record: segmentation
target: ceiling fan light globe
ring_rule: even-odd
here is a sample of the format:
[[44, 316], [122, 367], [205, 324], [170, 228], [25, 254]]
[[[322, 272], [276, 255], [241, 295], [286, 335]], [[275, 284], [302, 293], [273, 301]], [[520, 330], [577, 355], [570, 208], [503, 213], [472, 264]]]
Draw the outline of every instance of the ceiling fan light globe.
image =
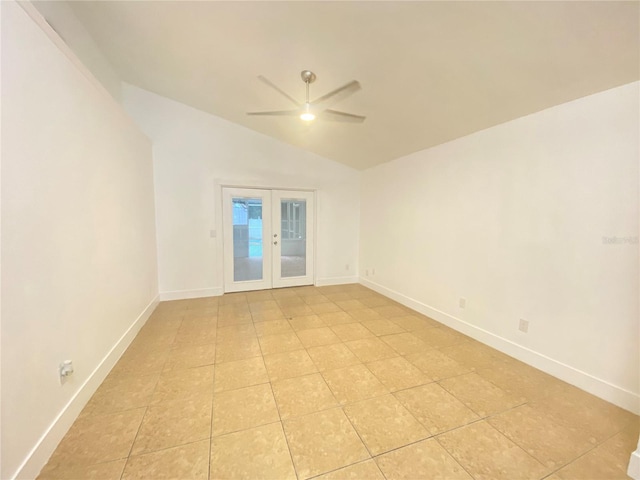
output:
[[300, 117], [303, 121], [312, 121], [316, 118], [314, 114], [309, 112], [305, 112], [301, 114]]

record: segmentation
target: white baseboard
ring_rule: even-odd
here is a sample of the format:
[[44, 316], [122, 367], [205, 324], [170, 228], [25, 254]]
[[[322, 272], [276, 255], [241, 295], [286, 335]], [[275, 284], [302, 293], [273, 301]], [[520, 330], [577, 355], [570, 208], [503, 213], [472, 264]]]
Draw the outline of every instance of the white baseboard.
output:
[[[166, 301], [198, 298], [223, 295], [224, 291], [223, 287], [215, 287], [213, 288], [190, 290], [184, 290], [161, 292], [159, 296], [161, 301]], [[359, 282], [359, 277], [352, 276], [348, 277], [329, 277], [317, 278], [315, 285], [320, 286], [339, 285]]]
[[12, 479], [29, 479], [36, 478], [62, 439], [87, 403], [142, 327], [151, 315], [160, 301], [157, 295], [130, 326], [104, 357], [82, 385], [78, 389], [41, 437], [12, 477]]
[[535, 351], [466, 322], [445, 312], [439, 310], [365, 278], [360, 278], [359, 282], [363, 285], [431, 318], [519, 360], [618, 406], [636, 414], [640, 414], [640, 395], [622, 388]]
[[316, 278], [316, 286], [322, 286], [339, 285], [355, 283], [359, 283], [359, 277], [353, 276], [347, 277], [330, 277]]
[[161, 292], [160, 295], [160, 300], [163, 301], [190, 299], [223, 295], [224, 291], [222, 287], [216, 287], [212, 288], [201, 289], [191, 290], [184, 290]]
[[631, 454], [630, 461], [628, 466], [627, 475], [636, 480], [640, 480], [640, 440], [639, 445], [637, 449]]

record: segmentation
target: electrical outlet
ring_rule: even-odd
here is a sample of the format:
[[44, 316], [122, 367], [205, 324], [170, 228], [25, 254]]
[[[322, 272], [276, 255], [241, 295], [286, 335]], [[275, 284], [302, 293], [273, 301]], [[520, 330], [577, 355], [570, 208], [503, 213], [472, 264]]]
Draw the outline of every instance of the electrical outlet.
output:
[[67, 381], [68, 377], [74, 373], [74, 368], [72, 360], [66, 360], [59, 364], [58, 370], [59, 374], [60, 384], [63, 385]]
[[368, 277], [369, 277], [370, 273], [369, 269], [366, 269], [365, 272], [365, 276]]
[[345, 270], [349, 271], [348, 270], [350, 269], [350, 265], [348, 264], [345, 265]]
[[371, 272], [372, 276], [375, 275], [375, 268], [372, 268]]
[[466, 298], [462, 297], [460, 297], [459, 300], [459, 308], [464, 309], [466, 308]]
[[528, 333], [529, 324], [529, 320], [519, 319], [519, 330], [524, 333]]

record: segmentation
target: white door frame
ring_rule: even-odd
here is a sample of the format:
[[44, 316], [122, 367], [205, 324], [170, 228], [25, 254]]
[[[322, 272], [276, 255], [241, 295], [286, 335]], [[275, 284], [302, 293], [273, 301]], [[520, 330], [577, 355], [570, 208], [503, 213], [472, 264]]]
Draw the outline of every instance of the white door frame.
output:
[[[316, 188], [291, 186], [283, 187], [276, 187], [272, 185], [259, 183], [216, 179], [214, 183], [214, 189], [218, 200], [215, 204], [215, 223], [216, 229], [209, 232], [212, 238], [219, 237], [222, 241], [216, 241], [217, 247], [216, 259], [221, 268], [216, 268], [218, 284], [222, 286], [221, 293], [227, 293], [241, 291], [257, 290], [267, 288], [279, 288], [274, 286], [264, 286], [247, 284], [234, 287], [227, 285], [226, 278], [233, 278], [233, 265], [227, 265], [231, 262], [225, 261], [225, 237], [228, 233], [224, 227], [225, 208], [224, 203], [224, 190], [231, 189], [265, 191], [271, 192], [278, 191], [285, 193], [284, 198], [293, 198], [286, 195], [288, 191], [311, 195], [312, 207], [307, 210], [308, 217], [313, 221], [307, 223], [307, 236], [311, 235], [312, 241], [308, 243], [307, 260], [307, 271], [313, 273], [306, 276], [308, 283], [304, 284], [315, 285], [317, 280], [316, 265], [316, 256], [317, 228], [315, 220], [318, 207]], [[271, 232], [264, 232], [265, 223], [263, 220], [263, 235], [268, 234], [264, 238], [265, 244], [271, 237]], [[290, 284], [301, 277], [292, 277]], [[272, 280], [273, 276], [270, 271], [268, 279]], [[264, 275], [265, 270], [263, 264], [263, 278], [268, 278]], [[283, 287], [294, 285], [279, 285]], [[269, 265], [273, 265], [272, 258]]]

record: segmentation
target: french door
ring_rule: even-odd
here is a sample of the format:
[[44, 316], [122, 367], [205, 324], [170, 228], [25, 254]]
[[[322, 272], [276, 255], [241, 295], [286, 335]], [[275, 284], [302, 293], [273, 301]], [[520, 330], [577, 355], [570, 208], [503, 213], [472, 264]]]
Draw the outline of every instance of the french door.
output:
[[313, 271], [314, 193], [307, 191], [255, 189], [235, 188], [223, 188], [224, 282], [226, 292], [234, 292], [313, 284]]

